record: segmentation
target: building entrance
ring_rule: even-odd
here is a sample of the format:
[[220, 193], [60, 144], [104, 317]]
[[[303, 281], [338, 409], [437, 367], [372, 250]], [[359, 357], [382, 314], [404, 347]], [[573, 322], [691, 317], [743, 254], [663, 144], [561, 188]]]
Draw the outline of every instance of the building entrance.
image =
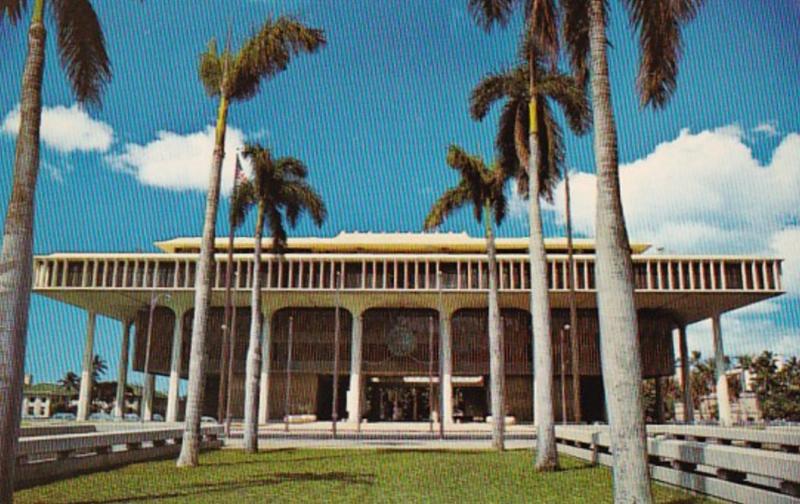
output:
[[[406, 383], [401, 381], [382, 381], [376, 382], [370, 381], [366, 386], [367, 409], [367, 419], [371, 422], [406, 422], [429, 421], [431, 412], [431, 400], [429, 384]], [[438, 384], [433, 387], [433, 411], [437, 412], [438, 392]]]

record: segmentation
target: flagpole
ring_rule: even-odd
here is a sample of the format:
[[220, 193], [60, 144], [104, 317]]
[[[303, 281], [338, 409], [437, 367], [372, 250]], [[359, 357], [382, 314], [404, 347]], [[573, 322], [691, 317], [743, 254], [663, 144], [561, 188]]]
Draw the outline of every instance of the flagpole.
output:
[[[233, 265], [234, 226], [232, 218], [229, 214], [228, 256], [225, 277], [225, 285], [224, 318], [222, 326], [222, 339], [220, 361], [220, 382], [218, 394], [218, 420], [224, 421], [226, 438], [230, 433], [230, 426], [229, 409], [227, 405], [229, 397], [228, 391], [229, 387], [228, 370], [231, 352], [230, 347], [231, 308], [232, 300], [231, 285]], [[239, 159], [237, 151], [235, 168], [233, 176], [233, 190], [235, 191], [238, 181], [238, 172], [240, 168]]]

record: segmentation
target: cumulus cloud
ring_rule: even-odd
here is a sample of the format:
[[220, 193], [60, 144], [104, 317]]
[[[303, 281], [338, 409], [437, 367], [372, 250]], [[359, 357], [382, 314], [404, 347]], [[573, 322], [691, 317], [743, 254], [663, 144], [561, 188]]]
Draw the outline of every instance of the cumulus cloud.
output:
[[[800, 134], [790, 133], [781, 138], [768, 162], [761, 162], [753, 156], [744, 131], [737, 124], [695, 133], [683, 129], [675, 139], [660, 144], [644, 158], [620, 165], [620, 183], [626, 220], [632, 241], [642, 241], [670, 253], [723, 253], [762, 254], [784, 258], [783, 285], [787, 295], [723, 315], [723, 325], [726, 353], [731, 355], [760, 352], [766, 349], [789, 355], [798, 354], [798, 329], [787, 324], [787, 314], [800, 311], [800, 215]], [[571, 177], [574, 227], [580, 234], [594, 236], [596, 192], [595, 174], [573, 171]], [[711, 355], [711, 324], [706, 321], [689, 327], [690, 347]], [[563, 224], [564, 193], [562, 184], [555, 190], [555, 205], [549, 208]], [[763, 126], [759, 131], [768, 135], [772, 130]]]
[[[128, 172], [137, 178], [142, 184], [174, 190], [194, 190], [205, 191], [208, 186], [208, 179], [214, 144], [214, 126], [209, 126], [203, 130], [186, 134], [163, 131], [157, 132], [155, 140], [143, 145], [132, 143], [126, 144], [121, 153], [108, 156], [107, 160], [112, 167]], [[228, 127], [226, 135], [225, 150], [226, 155], [223, 163], [221, 189], [226, 195], [232, 188], [232, 179], [235, 166], [235, 152], [244, 145], [246, 135], [239, 129]]]
[[[671, 252], [751, 252], [764, 251], [771, 235], [784, 228], [786, 222], [796, 221], [800, 215], [798, 204], [800, 189], [800, 135], [793, 133], [784, 137], [774, 151], [770, 162], [764, 165], [754, 158], [750, 148], [745, 144], [742, 129], [734, 126], [694, 133], [684, 129], [675, 139], [658, 145], [652, 153], [642, 159], [620, 166], [620, 181], [626, 220], [632, 240], [644, 240]], [[580, 233], [594, 235], [596, 180], [594, 173], [574, 173], [572, 177], [574, 228]], [[563, 187], [555, 191], [557, 217], [563, 222]]]
[[[69, 153], [77, 151], [90, 152], [108, 152], [114, 140], [114, 133], [112, 127], [106, 123], [93, 119], [81, 108], [76, 103], [69, 107], [62, 106], [48, 107], [43, 107], [40, 133], [42, 142], [48, 147], [64, 153]], [[18, 134], [20, 123], [20, 109], [18, 105], [5, 116], [0, 129], [3, 133], [14, 136]]]

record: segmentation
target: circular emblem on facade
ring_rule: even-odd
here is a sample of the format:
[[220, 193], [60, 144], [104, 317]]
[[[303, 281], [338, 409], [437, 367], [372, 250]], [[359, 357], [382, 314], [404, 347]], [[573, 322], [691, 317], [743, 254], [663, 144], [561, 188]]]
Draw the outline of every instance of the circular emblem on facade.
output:
[[416, 339], [414, 333], [408, 326], [406, 320], [399, 318], [391, 329], [387, 334], [387, 339], [386, 343], [390, 354], [396, 357], [406, 357], [413, 353], [416, 343]]

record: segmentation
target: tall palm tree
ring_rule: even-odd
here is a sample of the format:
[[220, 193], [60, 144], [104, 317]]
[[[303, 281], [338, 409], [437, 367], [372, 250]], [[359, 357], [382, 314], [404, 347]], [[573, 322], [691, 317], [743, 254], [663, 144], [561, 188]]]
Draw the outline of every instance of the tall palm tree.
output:
[[[617, 136], [611, 100], [611, 92], [607, 54], [608, 40], [606, 32], [609, 4], [606, 0], [562, 0], [564, 37], [573, 67], [581, 80], [590, 79], [595, 135], [594, 140], [597, 182], [596, 223], [596, 279], [602, 367], [614, 460], [614, 490], [616, 502], [651, 502], [644, 422], [642, 411], [641, 369], [631, 253], [621, 202], [618, 165]], [[641, 52], [637, 83], [642, 106], [664, 107], [677, 87], [677, 76], [682, 45], [681, 30], [683, 25], [694, 18], [704, 0], [677, 0], [671, 1], [627, 0], [621, 3], [627, 11], [633, 27], [638, 33]]]
[[257, 212], [254, 236], [253, 279], [251, 302], [251, 324], [246, 365], [244, 427], [244, 449], [254, 454], [257, 450], [258, 387], [261, 363], [261, 350], [260, 337], [263, 324], [261, 310], [261, 272], [262, 237], [264, 225], [268, 224], [272, 240], [272, 253], [280, 253], [284, 250], [287, 238], [283, 218], [288, 220], [289, 225], [294, 228], [302, 212], [307, 212], [317, 226], [321, 226], [327, 214], [326, 208], [320, 196], [306, 181], [308, 169], [300, 160], [290, 157], [274, 158], [269, 150], [258, 144], [251, 144], [244, 147], [243, 156], [252, 162], [253, 174], [252, 179], [240, 185], [232, 201], [233, 223], [241, 223], [250, 208], [255, 207]]
[[546, 191], [542, 183], [540, 160], [545, 151], [540, 144], [540, 127], [546, 114], [542, 107], [545, 103], [536, 87], [540, 82], [538, 74], [543, 59], [554, 69], [558, 58], [558, 41], [557, 10], [554, 0], [468, 0], [468, 6], [477, 22], [488, 31], [496, 25], [505, 26], [516, 11], [520, 10], [525, 18], [526, 39], [531, 41], [525, 45], [528, 68], [528, 128], [527, 177], [530, 184], [530, 192], [535, 197], [529, 197], [529, 258], [531, 282], [531, 306], [534, 355], [534, 415], [537, 431], [536, 469], [542, 471], [554, 470], [557, 466], [557, 455], [555, 439], [555, 420], [553, 406], [553, 359], [546, 254], [544, 245], [540, 204], [538, 195]]
[[99, 355], [94, 355], [92, 363], [92, 373], [91, 378], [94, 386], [99, 380], [105, 373], [108, 369], [107, 361]]
[[75, 372], [70, 371], [65, 374], [65, 376], [57, 382], [59, 385], [65, 388], [71, 389], [73, 391], [78, 391], [80, 387], [80, 377]]
[[32, 6], [28, 31], [28, 48], [23, 71], [20, 104], [20, 125], [16, 143], [12, 192], [6, 214], [0, 262], [0, 354], [7, 356], [0, 363], [0, 475], [0, 502], [11, 502], [13, 490], [14, 455], [21, 410], [23, 372], [30, 294], [32, 283], [32, 254], [36, 183], [38, 175], [46, 30], [45, 26], [46, 6], [54, 20], [61, 63], [78, 102], [98, 106], [102, 90], [111, 78], [111, 70], [101, 26], [89, 0], [0, 0], [0, 26], [6, 17], [13, 26], [23, 20], [30, 2]]
[[[519, 193], [529, 198], [531, 223], [530, 232], [531, 251], [539, 251], [530, 256], [532, 313], [534, 332], [535, 413], [537, 420], [537, 470], [551, 470], [558, 466], [555, 438], [553, 404], [553, 380], [550, 308], [548, 292], [548, 280], [539, 196], [552, 201], [552, 191], [562, 171], [566, 170], [563, 133], [555, 118], [549, 100], [554, 101], [563, 111], [572, 130], [579, 134], [586, 133], [591, 119], [589, 105], [583, 90], [572, 77], [548, 67], [542, 57], [532, 62], [536, 70], [531, 72], [527, 56], [534, 52], [528, 48], [537, 42], [527, 35], [521, 50], [521, 62], [513, 69], [487, 75], [472, 92], [470, 103], [471, 113], [474, 118], [482, 120], [497, 101], [505, 100], [499, 120], [499, 127], [495, 142], [504, 171], [517, 177]], [[532, 126], [530, 114], [531, 89], [536, 93], [534, 101], [537, 109], [535, 130], [536, 142], [530, 143]], [[532, 148], [537, 149], [535, 178], [529, 176]], [[535, 86], [530, 85], [531, 74], [535, 76]]]
[[433, 205], [424, 222], [424, 230], [430, 230], [441, 225], [444, 220], [456, 210], [472, 203], [475, 218], [479, 222], [483, 221], [487, 245], [489, 294], [488, 301], [488, 322], [490, 358], [491, 406], [493, 420], [492, 435], [492, 445], [497, 450], [504, 450], [505, 414], [503, 344], [498, 296], [496, 255], [494, 229], [494, 225], [500, 225], [505, 217], [507, 208], [507, 199], [504, 193], [504, 186], [509, 177], [508, 173], [504, 172], [502, 163], [487, 167], [479, 157], [470, 155], [458, 146], [452, 145], [448, 149], [447, 160], [448, 165], [460, 173], [461, 179], [457, 186], [447, 190]]
[[291, 18], [280, 17], [274, 20], [269, 18], [256, 33], [245, 42], [238, 52], [232, 52], [228, 44], [222, 52], [218, 52], [215, 40], [211, 40], [207, 49], [201, 56], [199, 67], [200, 78], [208, 95], [219, 100], [215, 136], [215, 144], [209, 176], [209, 184], [200, 253], [197, 268], [190, 356], [189, 378], [185, 419], [185, 431], [180, 455], [177, 462], [178, 467], [196, 466], [198, 462], [200, 423], [205, 377], [204, 364], [213, 261], [215, 232], [228, 109], [231, 103], [245, 101], [256, 95], [262, 82], [285, 70], [293, 58], [300, 53], [314, 53], [326, 43], [323, 30], [310, 28]]

